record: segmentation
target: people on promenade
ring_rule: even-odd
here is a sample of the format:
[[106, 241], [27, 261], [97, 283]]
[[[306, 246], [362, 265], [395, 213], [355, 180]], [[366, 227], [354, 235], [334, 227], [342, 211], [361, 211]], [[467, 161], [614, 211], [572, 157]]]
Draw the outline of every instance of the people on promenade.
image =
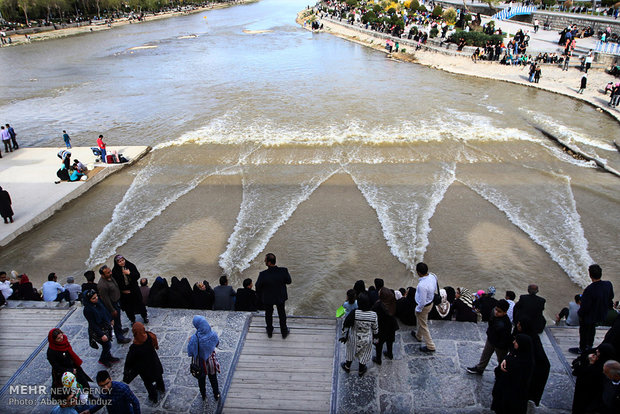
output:
[[69, 294], [69, 298], [70, 304], [72, 304], [76, 301], [77, 301], [82, 291], [82, 287], [74, 283], [74, 278], [73, 276], [69, 276], [68, 278], [67, 276], [67, 282], [63, 287], [68, 293]]
[[483, 291], [482, 295], [476, 300], [473, 303], [474, 308], [478, 310], [482, 317], [482, 322], [488, 322], [494, 314], [494, 311], [498, 303], [498, 300], [494, 298], [496, 290], [494, 286], [490, 286], [486, 292]]
[[121, 255], [114, 256], [114, 266], [112, 270], [112, 275], [117, 284], [120, 291], [120, 304], [132, 324], [135, 322], [135, 314], [139, 312], [145, 324], [149, 322], [146, 308], [142, 301], [142, 295], [137, 281], [140, 279], [140, 274], [135, 265], [131, 262], [127, 260]]
[[98, 139], [97, 140], [97, 145], [100, 151], [101, 155], [101, 159], [102, 163], [106, 163], [107, 162], [106, 157], [106, 145], [103, 140], [103, 135], [99, 135]]
[[222, 275], [219, 280], [219, 286], [217, 286], [213, 289], [215, 297], [214, 299], [213, 310], [234, 310], [235, 302], [235, 298], [236, 292], [232, 287], [228, 285], [228, 279], [226, 275]]
[[12, 149], [15, 150], [19, 148], [19, 146], [16, 140], [16, 136], [17, 134], [14, 129], [15, 128], [11, 127], [8, 123], [5, 125], [10, 137], [10, 138], [12, 142]]
[[526, 318], [522, 318], [517, 324], [515, 330], [515, 334], [524, 334], [530, 337], [532, 341], [532, 351], [534, 359], [534, 368], [531, 381], [529, 385], [528, 400], [532, 401], [537, 406], [539, 406], [550, 372], [550, 363], [543, 346], [540, 337], [540, 335], [533, 331], [530, 322]]
[[57, 155], [61, 160], [61, 166], [56, 174], [60, 181], [55, 181], [56, 184], [58, 184], [62, 181], [70, 181], [70, 172], [71, 162], [70, 158], [71, 156], [71, 152], [67, 150], [61, 150]]
[[585, 89], [587, 85], [587, 73], [584, 73], [581, 79], [580, 83], [580, 87], [577, 92], [579, 94], [583, 94], [583, 92]]
[[7, 273], [4, 271], [0, 271], [0, 292], [2, 295], [5, 301], [13, 294], [13, 290], [11, 287], [10, 281], [7, 278]]
[[613, 307], [613, 302], [614, 293], [611, 281], [602, 281], [602, 268], [597, 264], [592, 264], [588, 269], [592, 282], [584, 291], [581, 298], [581, 305], [578, 312], [579, 318], [579, 335], [580, 339], [578, 348], [570, 348], [569, 351], [573, 353], [583, 353], [591, 349], [594, 341], [596, 324], [605, 320], [609, 309]]
[[4, 127], [6, 126], [0, 126], [0, 137], [4, 145], [5, 151], [6, 153], [14, 151], [13, 150], [11, 143], [11, 139], [9, 131]]
[[428, 325], [428, 315], [433, 305], [434, 294], [438, 287], [437, 277], [433, 273], [429, 273], [428, 267], [425, 263], [421, 262], [416, 265], [416, 272], [420, 278], [416, 290], [415, 298], [417, 305], [415, 311], [417, 326], [417, 330], [411, 332], [412, 336], [419, 342], [423, 341], [426, 343], [420, 347], [420, 351], [430, 353], [435, 352], [435, 345], [432, 339]]
[[217, 373], [220, 372], [220, 365], [217, 359], [215, 349], [219, 343], [219, 338], [217, 334], [211, 327], [207, 321], [203, 316], [194, 316], [193, 321], [193, 325], [197, 330], [190, 338], [187, 349], [188, 356], [195, 358], [200, 367], [202, 367], [202, 371], [197, 378], [202, 399], [206, 400], [206, 377], [208, 377], [212, 387], [213, 394], [215, 401], [219, 400], [220, 395], [217, 377]]
[[514, 300], [516, 299], [516, 295], [514, 291], [506, 291], [505, 298], [506, 300], [509, 304], [509, 308], [507, 312], [507, 314], [512, 324], [513, 320], [513, 313], [515, 304]]
[[8, 192], [1, 187], [0, 188], [0, 215], [4, 220], [4, 224], [12, 223], [14, 222], [13, 217], [14, 213], [12, 209], [12, 201]]
[[151, 287], [147, 304], [150, 307], [168, 307], [169, 286], [166, 279], [158, 276], [153, 283]]
[[171, 279], [171, 284], [168, 290], [167, 299], [167, 306], [173, 308], [187, 308], [192, 302], [192, 289], [187, 278], [183, 277], [180, 281], [176, 276]]
[[413, 326], [417, 323], [415, 315], [415, 309], [417, 305], [415, 298], [415, 288], [411, 287], [407, 287], [406, 294], [401, 299], [397, 300], [396, 307], [396, 315], [401, 322], [406, 325]]
[[572, 362], [572, 373], [576, 377], [574, 393], [572, 405], [572, 413], [577, 414], [581, 414], [598, 412], [602, 403], [602, 392], [605, 379], [603, 371], [603, 366], [607, 361], [616, 358], [616, 353], [612, 345], [608, 344], [601, 344], [597, 349], [582, 354]]
[[576, 294], [573, 301], [569, 302], [569, 306], [562, 308], [556, 317], [555, 324], [559, 324], [562, 319], [566, 318], [566, 325], [571, 326], [579, 326], [579, 320], [578, 311], [580, 307], [581, 303], [581, 294]]
[[358, 308], [356, 291], [354, 289], [350, 289], [346, 292], [347, 298], [343, 304], [344, 312], [345, 312], [343, 316], [346, 318], [350, 312], [355, 310]]
[[214, 298], [214, 293], [208, 282], [206, 281], [195, 283], [193, 288], [192, 297], [192, 309], [198, 309], [209, 310], [213, 308]]
[[66, 300], [68, 302], [70, 301], [70, 297], [69, 292], [65, 290], [63, 286], [57, 282], [57, 278], [56, 274], [52, 272], [48, 276], [48, 281], [42, 284], [43, 300], [49, 302]]
[[292, 283], [291, 277], [287, 268], [276, 266], [276, 256], [272, 253], [268, 253], [265, 257], [266, 270], [260, 272], [256, 284], [256, 290], [259, 298], [264, 306], [265, 312], [266, 329], [268, 337], [272, 337], [273, 331], [273, 306], [275, 305], [277, 309], [281, 334], [284, 339], [289, 335], [289, 329], [287, 326], [285, 303], [288, 298], [286, 285]]
[[534, 331], [539, 334], [543, 332], [546, 322], [543, 313], [546, 300], [538, 295], [539, 289], [536, 284], [530, 284], [528, 287], [528, 294], [520, 296], [519, 300], [516, 304], [514, 310], [514, 322], [515, 324], [523, 318], [527, 318], [530, 322]]
[[93, 289], [97, 294], [98, 290], [97, 285], [95, 282], [95, 275], [94, 271], [90, 270], [89, 270], [84, 273], [84, 276], [87, 281], [87, 282], [82, 284], [81, 287], [82, 292], [86, 292], [88, 290]]
[[63, 130], [63, 139], [67, 149], [71, 149], [72, 148], [71, 144], [71, 140], [70, 137], [66, 131], [67, 130]]
[[441, 299], [440, 303], [433, 305], [431, 312], [429, 314], [429, 319], [442, 320], [451, 320], [452, 316], [452, 309], [451, 304], [448, 298], [448, 294], [446, 289], [443, 288], [439, 290], [439, 294]]
[[341, 365], [345, 372], [349, 373], [354, 359], [359, 361], [358, 376], [363, 376], [367, 370], [367, 364], [371, 357], [373, 340], [379, 331], [377, 314], [371, 310], [371, 304], [370, 299], [366, 293], [363, 293], [358, 296], [358, 309], [350, 313], [345, 320], [343, 324], [343, 336], [340, 341], [346, 343], [346, 352], [345, 361]]
[[512, 325], [507, 315], [509, 305], [507, 301], [502, 298], [497, 304], [493, 311], [493, 315], [488, 322], [488, 327], [486, 332], [487, 338], [479, 361], [477, 365], [466, 368], [467, 372], [473, 374], [482, 375], [488, 364], [494, 352], [495, 353], [499, 364], [503, 361], [509, 350], [512, 339]]
[[133, 341], [125, 359], [123, 382], [130, 384], [135, 377], [139, 375], [143, 381], [148, 393], [148, 397], [151, 402], [157, 403], [158, 399], [158, 391], [165, 393], [165, 386], [163, 378], [163, 368], [157, 353], [159, 347], [156, 335], [152, 332], [146, 330], [144, 324], [139, 322], [135, 322], [132, 327]]
[[88, 329], [89, 341], [92, 348], [98, 349], [96, 344], [100, 344], [102, 348], [101, 354], [98, 363], [110, 368], [112, 363], [121, 361], [111, 354], [112, 326], [114, 322], [112, 317], [106, 308], [100, 300], [98, 294], [93, 290], [89, 290], [83, 294], [83, 302], [84, 306], [83, 313], [88, 323]]
[[492, 392], [492, 398], [491, 409], [498, 414], [519, 413], [526, 413], [527, 409], [529, 386], [532, 376], [534, 368], [534, 359], [532, 351], [532, 343], [529, 336], [522, 334], [518, 334], [513, 342], [513, 348], [507, 356], [495, 370], [495, 381]]
[[62, 376], [65, 372], [69, 372], [75, 375], [78, 383], [84, 388], [90, 387], [88, 383], [93, 381], [85, 372], [81, 367], [82, 361], [78, 355], [74, 352], [69, 342], [67, 337], [60, 328], [54, 328], [48, 332], [48, 343], [47, 358], [52, 368], [52, 382], [56, 383], [60, 382]]
[[128, 328], [123, 329], [121, 319], [121, 312], [120, 302], [121, 294], [117, 283], [112, 276], [112, 270], [106, 265], [104, 265], [99, 268], [100, 279], [98, 283], [98, 293], [105, 307], [112, 317], [114, 321], [113, 327], [118, 343], [121, 344], [129, 343], [131, 341], [124, 337], [124, 333], [128, 331]]
[[[382, 363], [382, 354], [392, 361], [393, 357], [393, 344], [395, 340], [395, 334], [399, 327], [397, 320], [394, 316], [396, 312], [396, 300], [393, 291], [385, 287], [381, 287], [379, 294], [379, 298], [370, 309], [376, 313], [378, 322], [378, 330], [376, 346], [376, 356], [371, 360], [379, 365]], [[383, 351], [384, 343], [387, 350]]]
[[258, 310], [258, 298], [256, 292], [252, 289], [253, 285], [251, 278], [245, 278], [242, 284], [244, 287], [237, 289], [235, 302], [234, 309], [236, 311], [248, 311], [252, 312]]
[[41, 301], [42, 298], [29, 280], [28, 276], [25, 274], [21, 274], [16, 277], [17, 281], [16, 283], [12, 284], [13, 294], [9, 299], [16, 300], [24, 300]]
[[467, 322], [477, 322], [477, 315], [473, 308], [473, 303], [474, 301], [473, 296], [468, 288], [462, 287], [457, 287], [456, 292], [456, 298], [453, 304], [454, 312], [454, 317], [456, 321]]

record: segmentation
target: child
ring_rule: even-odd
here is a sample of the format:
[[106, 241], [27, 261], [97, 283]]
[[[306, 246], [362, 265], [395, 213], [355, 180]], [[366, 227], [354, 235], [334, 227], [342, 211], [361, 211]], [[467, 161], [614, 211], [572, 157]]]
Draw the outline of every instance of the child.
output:
[[358, 309], [355, 290], [351, 289], [350, 288], [347, 292], [347, 299], [343, 304], [344, 309], [345, 307], [345, 312], [344, 317], [346, 318], [349, 314], [352, 311]]
[[475, 366], [466, 368], [467, 372], [473, 374], [482, 375], [494, 352], [497, 356], [498, 364], [504, 359], [508, 352], [512, 339], [511, 333], [512, 325], [507, 315], [509, 305], [507, 301], [503, 299], [498, 302], [494, 310], [494, 316], [488, 321], [487, 338], [479, 363]]

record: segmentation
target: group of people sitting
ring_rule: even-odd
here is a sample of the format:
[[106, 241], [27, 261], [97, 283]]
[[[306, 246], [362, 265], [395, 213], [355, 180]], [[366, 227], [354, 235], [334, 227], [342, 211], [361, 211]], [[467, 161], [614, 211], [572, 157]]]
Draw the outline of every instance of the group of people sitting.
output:
[[67, 150], [60, 150], [57, 155], [62, 161], [59, 169], [56, 174], [60, 181], [55, 181], [56, 185], [62, 181], [72, 181], [86, 180], [87, 176], [88, 168], [82, 163], [78, 160], [76, 158], [72, 164], [71, 161], [71, 152]]
[[41, 291], [37, 290], [30, 281], [26, 274], [19, 274], [13, 270], [9, 279], [5, 271], [0, 271], [0, 290], [2, 294], [0, 297], [0, 306], [6, 303], [7, 300], [16, 300], [56, 302], [66, 301], [71, 305], [80, 298], [82, 287], [75, 283], [74, 277], [67, 277], [64, 286], [57, 282], [58, 278], [53, 272], [48, 275], [48, 280], [42, 286]]

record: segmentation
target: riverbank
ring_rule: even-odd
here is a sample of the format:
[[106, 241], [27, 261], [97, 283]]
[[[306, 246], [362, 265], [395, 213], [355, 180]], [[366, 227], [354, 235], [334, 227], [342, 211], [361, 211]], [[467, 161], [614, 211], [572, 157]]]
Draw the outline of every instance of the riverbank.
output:
[[[563, 71], [558, 65], [543, 65], [540, 83], [532, 83], [528, 81], [528, 73], [526, 67], [502, 65], [496, 62], [479, 61], [475, 64], [468, 54], [462, 56], [443, 53], [438, 51], [421, 49], [415, 52], [397, 53], [389, 54], [384, 47], [386, 41], [377, 39], [377, 33], [327, 19], [322, 19], [321, 22], [324, 26], [324, 31], [347, 40], [352, 41], [385, 53], [391, 58], [414, 63], [456, 74], [509, 82], [564, 95], [586, 102], [596, 107], [600, 111], [605, 112], [620, 122], [620, 109], [608, 107], [609, 95], [602, 94], [607, 82], [620, 82], [616, 78], [599, 69], [591, 68], [588, 74], [588, 86], [582, 94], [578, 94], [582, 73], [575, 66], [571, 66], [568, 71]], [[307, 9], [298, 14], [297, 21], [304, 28], [311, 30], [311, 24], [303, 24], [311, 17], [306, 15]], [[384, 40], [389, 37], [383, 36]]]
[[55, 39], [87, 33], [111, 29], [119, 26], [123, 26], [129, 24], [136, 24], [185, 15], [198, 13], [211, 10], [221, 9], [238, 5], [254, 3], [259, 0], [235, 0], [224, 3], [214, 3], [204, 7], [199, 7], [189, 10], [163, 12], [152, 14], [146, 14], [144, 18], [140, 21], [134, 19], [124, 18], [116, 20], [109, 25], [101, 21], [90, 24], [85, 23], [84, 25], [77, 27], [71, 27], [31, 34], [27, 36], [19, 34], [14, 34], [6, 37], [11, 38], [11, 43], [2, 45], [2, 47], [21, 45], [36, 41]]

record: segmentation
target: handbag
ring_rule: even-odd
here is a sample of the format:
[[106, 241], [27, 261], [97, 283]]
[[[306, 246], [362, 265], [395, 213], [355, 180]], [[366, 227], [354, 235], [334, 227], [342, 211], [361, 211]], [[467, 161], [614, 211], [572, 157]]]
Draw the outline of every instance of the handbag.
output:
[[196, 337], [197, 341], [198, 351], [197, 356], [192, 357], [192, 359], [190, 363], [190, 371], [191, 375], [198, 379], [202, 378], [206, 375], [205, 374], [204, 368], [199, 356], [200, 355], [199, 346], [199, 339], [197, 338]]
[[433, 303], [434, 305], [438, 305], [440, 304], [442, 300], [440, 295], [439, 293], [439, 289], [438, 282], [436, 279], [437, 287], [437, 293], [434, 294], [433, 299]]

